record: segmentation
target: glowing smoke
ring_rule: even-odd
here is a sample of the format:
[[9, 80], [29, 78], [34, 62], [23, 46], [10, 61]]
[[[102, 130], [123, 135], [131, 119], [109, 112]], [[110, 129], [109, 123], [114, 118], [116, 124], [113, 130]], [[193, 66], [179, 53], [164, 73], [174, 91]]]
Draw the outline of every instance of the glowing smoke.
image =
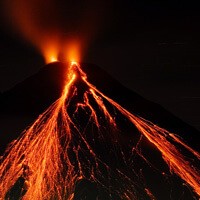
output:
[[109, 2], [100, 1], [94, 1], [90, 0], [86, 1], [70, 1], [42, 0], [4, 0], [4, 15], [7, 21], [15, 32], [21, 35], [35, 46], [43, 55], [47, 63], [57, 60], [59, 56], [63, 57], [69, 61], [75, 60], [79, 62], [84, 53], [84, 51], [100, 30], [102, 20], [106, 15]]

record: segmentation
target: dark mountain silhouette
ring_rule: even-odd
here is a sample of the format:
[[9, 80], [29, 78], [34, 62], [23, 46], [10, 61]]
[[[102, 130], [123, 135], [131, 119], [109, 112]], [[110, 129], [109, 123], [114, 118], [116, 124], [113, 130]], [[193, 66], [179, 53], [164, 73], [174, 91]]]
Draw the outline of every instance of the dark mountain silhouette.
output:
[[[46, 66], [36, 74], [18, 84], [10, 90], [0, 94], [0, 98], [1, 104], [0, 103], [1, 117], [9, 115], [16, 116], [29, 117], [34, 119], [52, 103], [60, 97], [66, 81], [67, 71], [67, 65], [62, 63], [53, 63]], [[163, 107], [144, 98], [123, 86], [107, 73], [94, 64], [84, 64], [83, 62], [82, 67], [87, 74], [88, 80], [92, 83], [101, 91], [120, 104], [131, 112], [151, 121], [157, 125], [166, 129], [183, 137], [188, 143], [197, 148], [200, 147], [195, 145], [197, 141], [196, 139], [200, 137], [200, 132], [166, 110]]]
[[[46, 110], [55, 100], [59, 98], [65, 85], [67, 74], [67, 64], [61, 63], [51, 63], [45, 67], [36, 74], [20, 83], [10, 90], [2, 94], [0, 100], [1, 119], [2, 123], [1, 128], [1, 152], [3, 152], [7, 144], [18, 137], [21, 132], [37, 118], [39, 114]], [[81, 67], [87, 74], [88, 80], [106, 95], [113, 99], [132, 113], [136, 115], [140, 116], [169, 131], [178, 134], [192, 147], [198, 151], [199, 149], [198, 142], [200, 138], [200, 134], [197, 130], [170, 113], [161, 106], [143, 98], [139, 95], [128, 89], [123, 86], [108, 74], [95, 65], [82, 63]], [[133, 165], [136, 173], [138, 177], [127, 172], [128, 168], [124, 166], [121, 156], [118, 153], [119, 149], [110, 153], [112, 145], [108, 135], [106, 137], [107, 131], [105, 131], [105, 147], [102, 151], [101, 147], [102, 143], [98, 140], [94, 148], [100, 158], [110, 165], [112, 169], [117, 168], [128, 173], [128, 175], [134, 179], [142, 179], [137, 182], [143, 182], [143, 186], [139, 185], [136, 188], [140, 191], [142, 187], [148, 186], [158, 199], [166, 200], [170, 199], [190, 199], [195, 196], [183, 183], [181, 179], [176, 176], [170, 175], [168, 168], [162, 159], [160, 152], [145, 139], [142, 142], [142, 154], [152, 165], [145, 161], [139, 156], [135, 159], [136, 161]], [[123, 133], [120, 137], [120, 145], [126, 154], [128, 160], [130, 151], [126, 146], [131, 140], [131, 144], [136, 144], [139, 138], [138, 131], [117, 112], [118, 117], [116, 123]], [[74, 199], [89, 199], [93, 200], [97, 194], [97, 186], [89, 182], [82, 180], [77, 185]], [[75, 103], [81, 100], [82, 89], [84, 91], [85, 87], [81, 81], [77, 81], [77, 86], [81, 93], [74, 99], [68, 113], [73, 113]], [[77, 116], [77, 120], [81, 128], [86, 123], [87, 117], [83, 114], [79, 114], [82, 116]], [[100, 192], [99, 199], [110, 199], [101, 187]], [[90, 131], [88, 128], [87, 140], [92, 144], [90, 137]], [[144, 192], [140, 192], [144, 197], [145, 200], [150, 198]], [[169, 175], [162, 177], [163, 172]], [[117, 196], [112, 199], [121, 199]], [[97, 113], [99, 109], [94, 106]], [[112, 155], [112, 159], [107, 155]], [[90, 193], [89, 197], [86, 193]]]

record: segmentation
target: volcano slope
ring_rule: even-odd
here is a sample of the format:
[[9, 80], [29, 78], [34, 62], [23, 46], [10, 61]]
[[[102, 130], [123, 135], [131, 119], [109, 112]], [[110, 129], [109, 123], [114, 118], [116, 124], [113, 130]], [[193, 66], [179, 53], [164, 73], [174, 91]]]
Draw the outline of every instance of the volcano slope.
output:
[[[81, 64], [81, 69], [75, 66], [73, 70], [77, 79], [67, 82], [68, 71], [69, 65], [61, 63], [50, 63], [35, 75], [22, 82], [9, 91], [1, 95], [1, 149], [3, 153], [7, 144], [15, 139], [2, 157], [1, 166], [5, 165], [1, 180], [7, 189], [6, 193], [1, 190], [2, 198], [19, 199], [21, 195], [25, 199], [77, 199], [102, 199], [194, 199], [198, 199], [199, 169], [198, 153], [192, 150], [185, 145], [180, 138], [172, 133], [178, 134], [186, 141], [189, 146], [198, 151], [199, 132], [174, 116], [160, 106], [145, 99], [124, 87], [114, 79], [95, 65], [87, 64]], [[31, 127], [24, 132], [28, 139], [26, 140], [22, 133], [22, 141], [16, 139], [22, 130], [38, 118], [38, 119], [30, 132]], [[7, 175], [12, 175], [13, 183], [5, 183], [8, 178], [5, 171], [13, 168]], [[51, 117], [51, 113], [57, 113], [55, 123], [53, 123], [55, 116]], [[12, 162], [18, 157], [17, 164], [12, 166]], [[162, 152], [163, 146], [170, 156]], [[38, 165], [39, 172], [34, 168], [34, 164]], [[6, 166], [5, 162], [6, 159], [10, 160]], [[16, 158], [12, 159], [12, 151]], [[42, 184], [38, 185], [40, 177]], [[37, 160], [40, 153], [41, 160]], [[50, 179], [54, 170], [53, 179]], [[44, 131], [47, 126], [51, 128]], [[163, 143], [158, 142], [164, 138]], [[21, 152], [17, 151], [23, 146]], [[62, 105], [59, 103], [63, 98]], [[85, 78], [85, 71], [88, 77]], [[156, 136], [147, 135], [150, 133]], [[47, 112], [39, 116], [42, 112]], [[44, 166], [42, 165], [48, 160]]]

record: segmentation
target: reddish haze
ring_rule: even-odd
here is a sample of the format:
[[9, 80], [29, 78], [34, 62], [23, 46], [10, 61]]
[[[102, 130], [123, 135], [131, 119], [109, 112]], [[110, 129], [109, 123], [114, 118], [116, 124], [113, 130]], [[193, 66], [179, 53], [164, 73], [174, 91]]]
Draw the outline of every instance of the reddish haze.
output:
[[21, 35], [35, 46], [41, 52], [45, 59], [46, 63], [52, 62], [57, 60], [59, 56], [63, 57], [69, 61], [74, 61], [72, 60], [80, 61], [81, 57], [88, 45], [100, 29], [99, 28], [108, 8], [108, 3], [103, 1], [94, 2], [90, 0], [86, 2], [68, 1], [44, 0], [4, 0], [4, 14], [6, 19], [11, 26], [13, 30]]

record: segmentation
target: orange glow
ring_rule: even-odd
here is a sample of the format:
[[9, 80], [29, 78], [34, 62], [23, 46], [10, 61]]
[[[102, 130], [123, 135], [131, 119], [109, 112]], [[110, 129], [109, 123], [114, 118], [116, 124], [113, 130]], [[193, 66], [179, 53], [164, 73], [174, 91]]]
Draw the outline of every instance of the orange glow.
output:
[[[59, 39], [60, 37], [59, 30], [55, 28], [55, 25], [52, 25], [53, 19], [52, 13], [54, 9], [53, 5], [53, 1], [49, 0], [48, 4], [43, 4], [42, 1], [36, 0], [28, 0], [30, 1], [22, 0], [12, 0], [8, 1], [5, 1], [5, 14], [8, 20], [11, 24], [14, 29], [19, 33], [27, 40], [32, 43], [32, 45], [36, 47], [44, 57], [46, 64], [53, 61], [57, 61], [60, 45]], [[44, 19], [52, 20], [50, 23]], [[35, 13], [39, 14], [37, 17]]]
[[64, 47], [62, 51], [66, 53], [65, 54], [64, 56], [67, 62], [71, 62], [72, 63], [77, 64], [77, 62], [80, 62], [81, 58], [81, 41], [75, 40], [68, 40], [64, 45]]
[[77, 62], [73, 61], [71, 63], [72, 66], [75, 65], [77, 66], [79, 64]]
[[[108, 14], [108, 2], [100, 1], [94, 3], [90, 0], [83, 3], [77, 6], [77, 3], [72, 1], [65, 1], [64, 4], [55, 0], [3, 0], [1, 13], [6, 21], [6, 24], [10, 26], [11, 30], [15, 32], [15, 35], [19, 35], [34, 46], [44, 57], [46, 63], [54, 61], [63, 56], [63, 61], [80, 61], [86, 49], [91, 42], [101, 31], [100, 27], [107, 22], [106, 13]], [[103, 24], [102, 19], [106, 19]]]
[[50, 62], [54, 62], [58, 61], [55, 57], [51, 57]]
[[47, 42], [42, 41], [44, 42], [44, 46], [45, 47], [41, 46], [41, 49], [40, 49], [45, 59], [45, 63], [49, 64], [48, 63], [59, 61], [58, 60], [58, 56], [59, 52], [58, 51], [59, 47], [57, 43], [56, 42], [52, 40], [53, 41], [48, 40]]
[[[153, 123], [131, 113], [116, 102], [105, 95], [87, 80], [87, 76], [76, 62], [72, 62], [68, 74], [68, 79], [62, 94], [60, 98], [56, 101], [43, 113], [39, 116], [30, 128], [21, 135], [17, 140], [13, 142], [5, 157], [2, 161], [0, 167], [0, 199], [4, 199], [12, 187], [21, 176], [25, 179], [25, 183], [22, 189], [26, 189], [26, 193], [22, 198], [23, 200], [54, 199], [62, 200], [63, 199], [72, 199], [74, 194], [74, 188], [78, 180], [86, 178], [110, 191], [110, 196], [114, 193], [118, 195], [123, 199], [141, 199], [135, 187], [138, 183], [133, 181], [129, 176], [118, 169], [114, 170], [108, 164], [104, 162], [96, 155], [94, 150], [90, 145], [85, 134], [76, 123], [74, 116], [79, 113], [79, 109], [83, 109], [89, 117], [89, 122], [93, 123], [98, 129], [99, 138], [103, 138], [101, 131], [104, 125], [100, 123], [103, 116], [111, 127], [116, 127], [115, 116], [113, 117], [106, 106], [104, 101], [108, 102], [136, 127], [141, 135], [145, 137], [150, 143], [154, 145], [161, 154], [163, 159], [169, 167], [171, 173], [175, 173], [200, 197], [200, 174], [199, 169], [193, 167], [188, 158], [181, 153], [174, 143], [185, 148], [197, 157], [198, 161], [200, 158], [200, 154], [188, 146], [179, 138], [175, 135], [153, 124]], [[72, 117], [68, 114], [68, 108], [72, 100], [79, 91], [76, 85], [76, 72], [78, 69], [82, 80], [88, 87], [84, 92], [82, 102], [76, 103], [76, 108]], [[153, 200], [157, 199], [147, 186], [143, 187], [144, 192]], [[100, 117], [98, 116], [91, 99], [99, 107]], [[117, 189], [111, 185], [107, 186], [103, 185], [110, 179]], [[102, 166], [106, 170], [109, 177], [105, 176], [101, 170]], [[121, 149], [121, 154], [124, 159], [124, 153]], [[137, 145], [130, 148], [137, 149]], [[72, 152], [74, 156], [73, 160], [71, 157]], [[74, 69], [73, 65], [76, 65], [76, 71]], [[139, 156], [145, 160], [144, 156]], [[165, 172], [161, 174], [165, 177]], [[80, 156], [83, 155], [84, 161]], [[120, 147], [120, 141], [117, 141], [119, 145]]]

